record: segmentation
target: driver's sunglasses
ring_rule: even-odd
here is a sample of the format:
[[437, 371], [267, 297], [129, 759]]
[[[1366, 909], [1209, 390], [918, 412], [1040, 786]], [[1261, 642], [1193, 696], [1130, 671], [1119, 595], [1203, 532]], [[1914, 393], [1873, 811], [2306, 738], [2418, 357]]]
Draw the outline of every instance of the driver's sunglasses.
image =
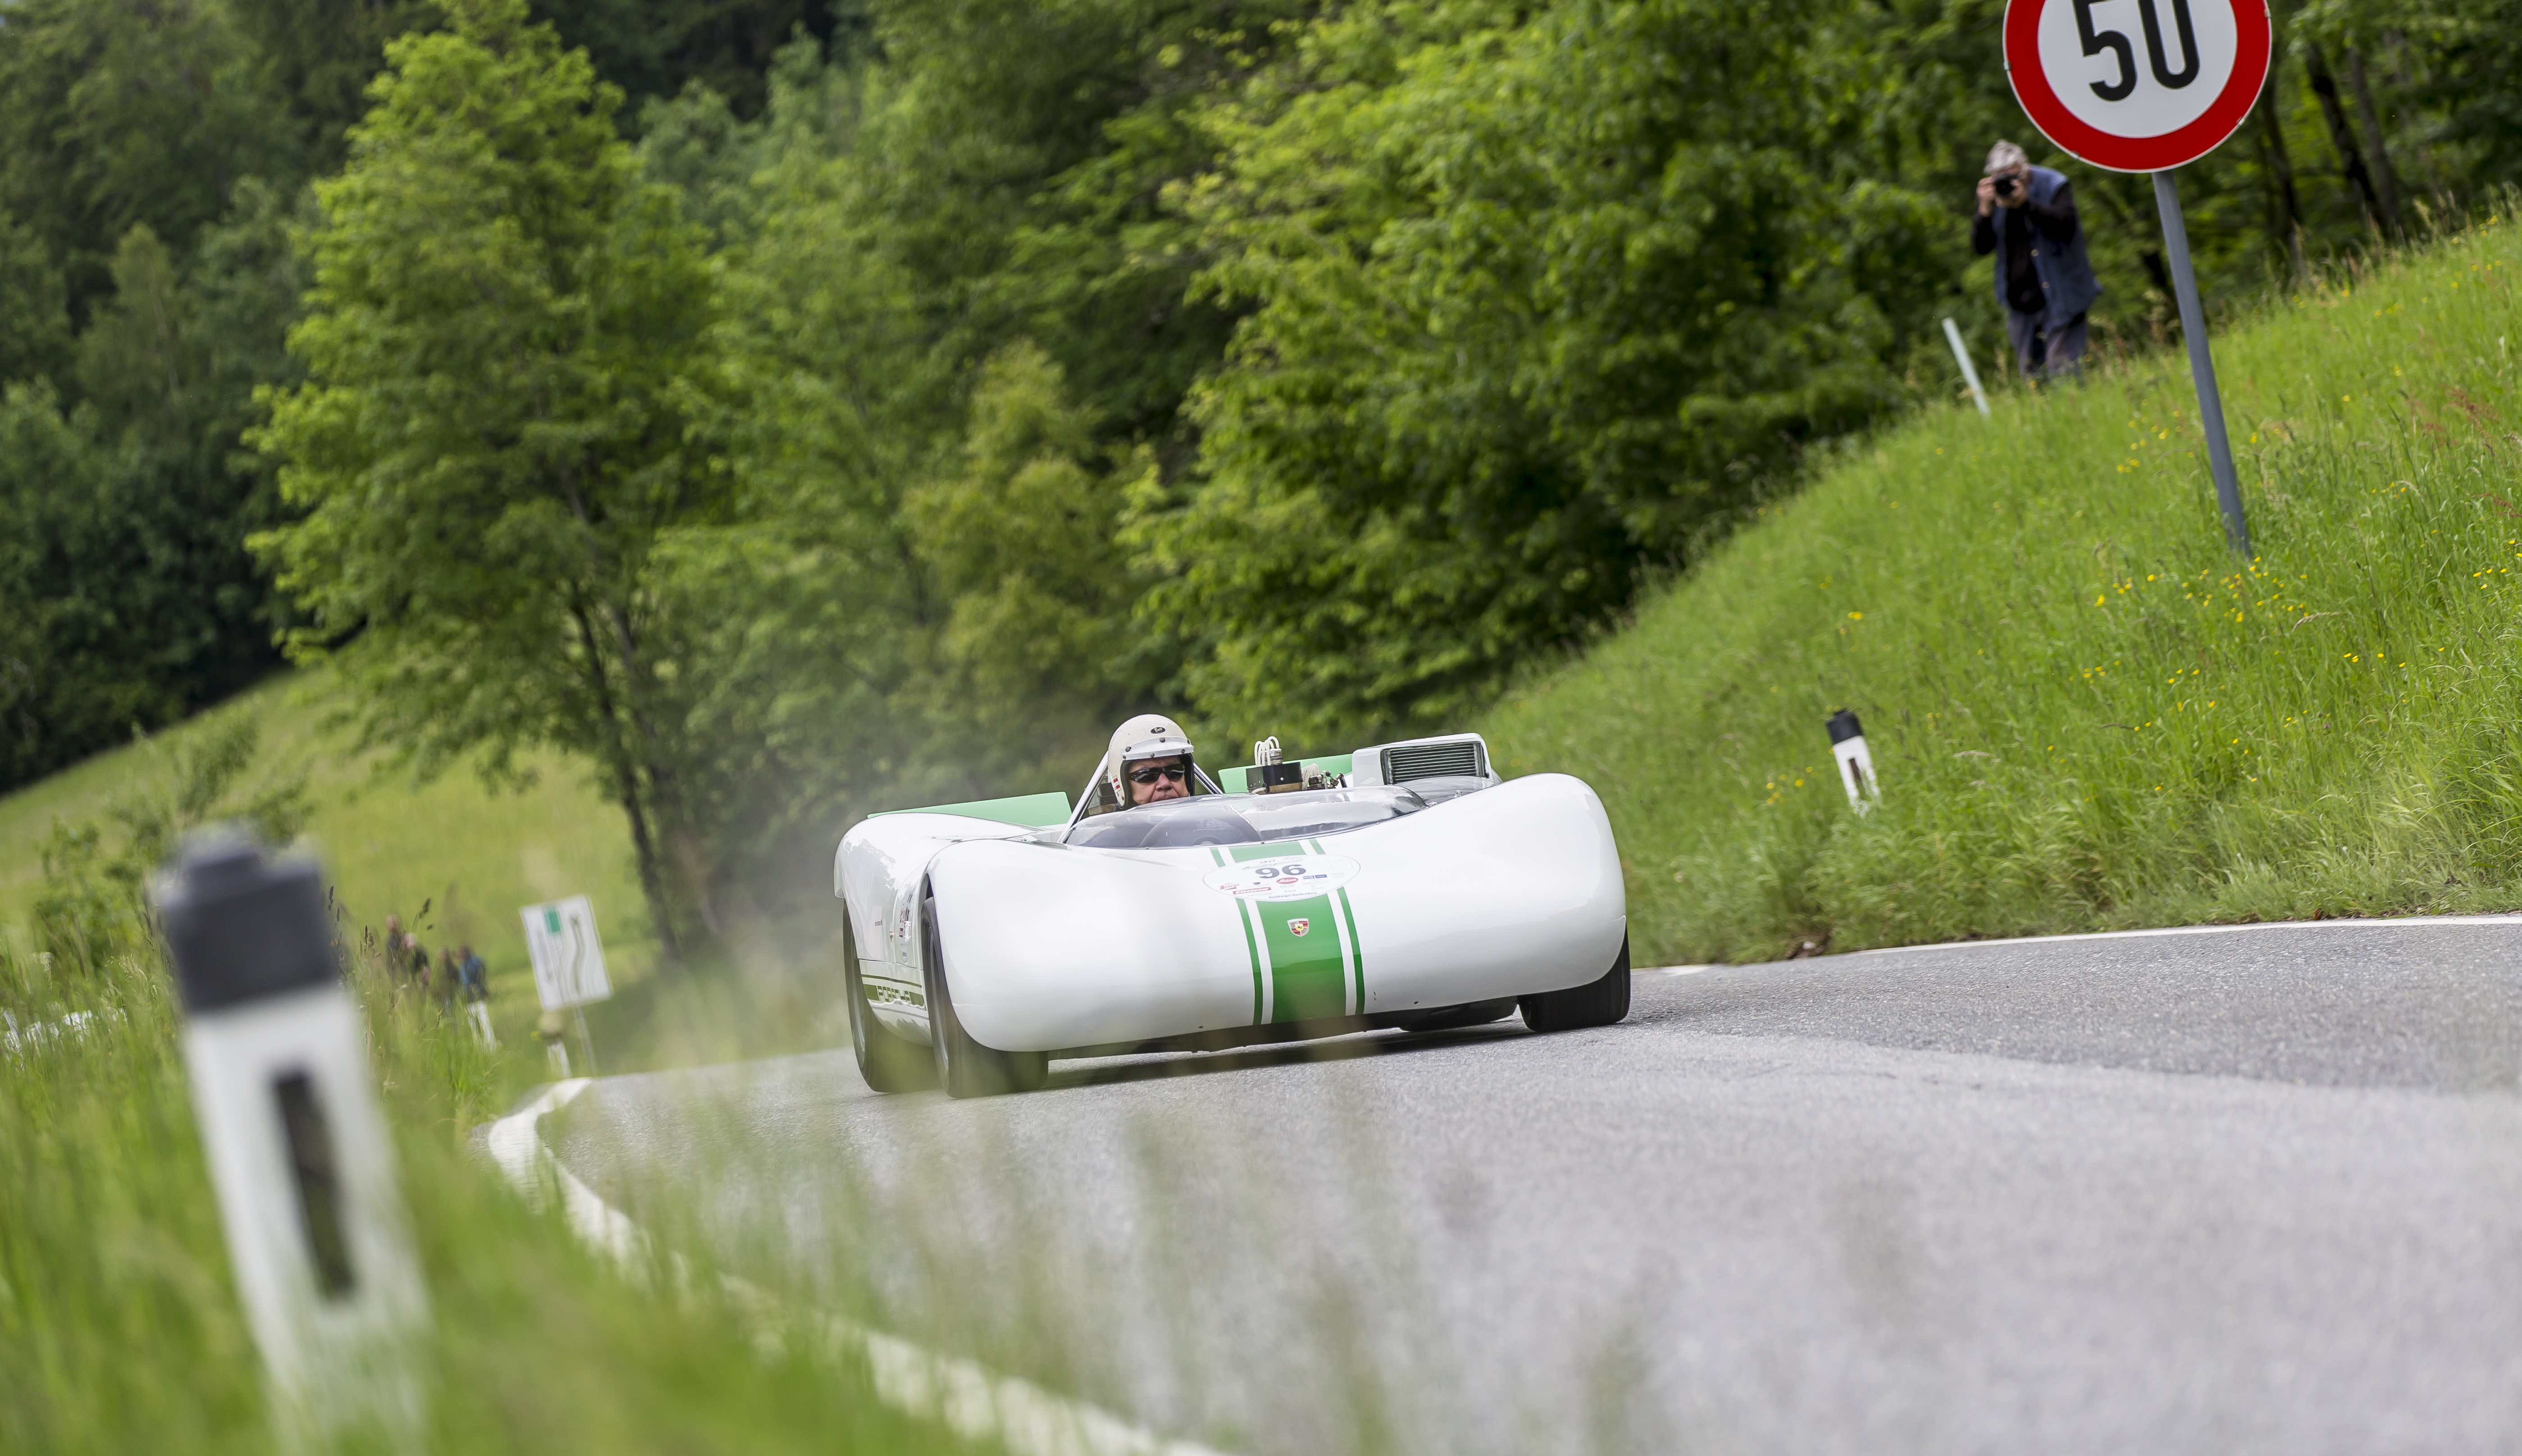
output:
[[1128, 775], [1132, 782], [1142, 785], [1150, 785], [1161, 779], [1168, 779], [1174, 782], [1183, 782], [1188, 776], [1188, 770], [1180, 766], [1168, 767], [1151, 767], [1131, 772]]

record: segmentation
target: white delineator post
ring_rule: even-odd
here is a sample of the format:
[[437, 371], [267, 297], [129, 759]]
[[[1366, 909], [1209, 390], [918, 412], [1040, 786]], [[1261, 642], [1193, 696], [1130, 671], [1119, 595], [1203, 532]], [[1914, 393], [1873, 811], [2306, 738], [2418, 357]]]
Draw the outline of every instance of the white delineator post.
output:
[[373, 1095], [361, 1015], [342, 980], [318, 869], [306, 861], [268, 862], [253, 841], [217, 833], [190, 843], [153, 888], [187, 1015], [184, 1044], [195, 1106], [242, 1303], [264, 1363], [278, 1443], [288, 1449], [331, 1447], [340, 1435], [366, 1431], [397, 1449], [418, 1448], [423, 1398], [417, 1369], [428, 1319], [426, 1296], [397, 1188], [390, 1136]]
[[1978, 409], [1984, 418], [1990, 416], [1990, 409], [1980, 379], [1955, 320], [1948, 316], [1942, 320], [1942, 328]]
[[1851, 710], [1841, 709], [1825, 725], [1832, 740], [1832, 750], [1842, 784], [1853, 809], [1860, 815], [1868, 813], [1879, 796], [1879, 787], [1859, 720]]

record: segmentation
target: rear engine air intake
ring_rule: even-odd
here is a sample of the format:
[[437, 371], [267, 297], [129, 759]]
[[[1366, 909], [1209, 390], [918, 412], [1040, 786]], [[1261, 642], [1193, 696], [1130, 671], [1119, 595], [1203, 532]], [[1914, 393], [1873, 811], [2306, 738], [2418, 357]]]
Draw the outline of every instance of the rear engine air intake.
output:
[[1487, 769], [1477, 741], [1469, 737], [1452, 740], [1391, 747], [1383, 751], [1383, 782], [1393, 784], [1439, 776], [1485, 776]]

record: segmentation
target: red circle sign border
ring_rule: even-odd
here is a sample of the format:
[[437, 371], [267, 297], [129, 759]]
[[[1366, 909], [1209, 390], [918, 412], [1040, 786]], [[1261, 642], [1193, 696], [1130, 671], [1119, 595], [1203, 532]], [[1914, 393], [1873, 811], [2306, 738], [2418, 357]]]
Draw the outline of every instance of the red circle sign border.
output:
[[2133, 173], [2169, 170], [2201, 159], [2227, 140], [2247, 117], [2267, 77], [2271, 56], [2272, 34], [2265, 0], [2231, 0], [2239, 44], [2236, 63], [2222, 92], [2201, 117], [2172, 132], [2142, 138], [2120, 137], [2091, 126], [2070, 112], [2051, 87], [2038, 63], [2037, 26], [2045, 5], [2075, 0], [2009, 0], [2003, 23], [2003, 52], [2010, 85], [2028, 117], [2053, 144], [2082, 162], [2109, 170]]

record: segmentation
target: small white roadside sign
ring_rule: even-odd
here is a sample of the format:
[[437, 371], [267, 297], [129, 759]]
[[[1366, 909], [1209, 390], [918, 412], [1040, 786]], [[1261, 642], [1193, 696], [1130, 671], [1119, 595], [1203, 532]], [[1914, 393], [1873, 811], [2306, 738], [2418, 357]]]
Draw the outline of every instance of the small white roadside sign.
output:
[[560, 1010], [610, 998], [611, 993], [590, 903], [582, 895], [546, 904], [525, 907], [521, 911], [538, 995], [545, 1010]]

